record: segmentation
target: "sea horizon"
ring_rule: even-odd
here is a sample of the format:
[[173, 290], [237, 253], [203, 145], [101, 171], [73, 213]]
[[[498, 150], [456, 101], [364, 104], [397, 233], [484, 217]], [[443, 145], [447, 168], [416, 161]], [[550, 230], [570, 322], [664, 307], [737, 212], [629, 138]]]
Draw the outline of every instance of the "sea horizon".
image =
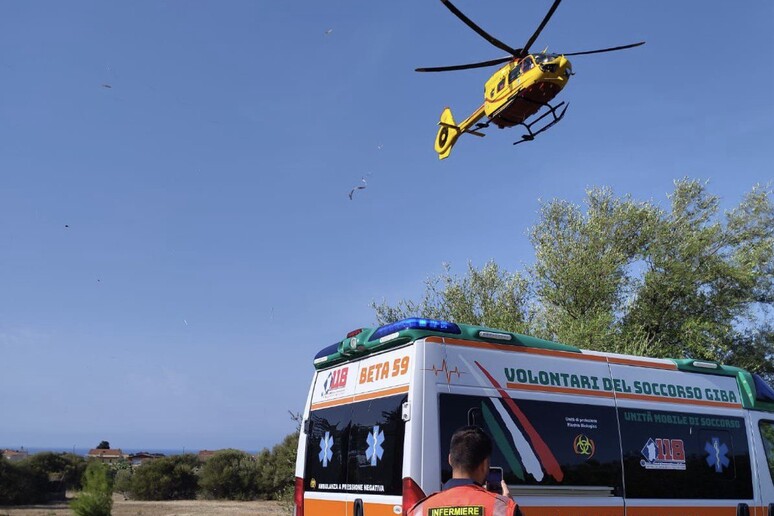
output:
[[[202, 450], [213, 451], [221, 450], [229, 448], [153, 448], [119, 447], [124, 454], [133, 454], [142, 452], [153, 453], [159, 453], [167, 456], [188, 454], [197, 454]], [[79, 456], [87, 456], [88, 452], [95, 448], [74, 446], [68, 447], [41, 447], [37, 446], [33, 447], [20, 446], [16, 447], [10, 446], [0, 446], [0, 449], [7, 449], [19, 451], [27, 451], [30, 455], [47, 452], [60, 453], [72, 453]], [[242, 450], [239, 448], [232, 448], [254, 455], [260, 451], [248, 450]]]

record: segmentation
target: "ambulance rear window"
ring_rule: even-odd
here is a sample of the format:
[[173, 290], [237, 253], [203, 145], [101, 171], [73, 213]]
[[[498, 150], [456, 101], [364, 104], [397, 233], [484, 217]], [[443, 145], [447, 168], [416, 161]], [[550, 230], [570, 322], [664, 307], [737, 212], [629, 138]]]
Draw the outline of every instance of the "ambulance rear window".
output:
[[403, 403], [407, 400], [407, 394], [392, 396], [311, 411], [304, 479], [306, 491], [361, 493], [388, 495], [402, 495], [402, 473], [405, 425], [401, 417]]

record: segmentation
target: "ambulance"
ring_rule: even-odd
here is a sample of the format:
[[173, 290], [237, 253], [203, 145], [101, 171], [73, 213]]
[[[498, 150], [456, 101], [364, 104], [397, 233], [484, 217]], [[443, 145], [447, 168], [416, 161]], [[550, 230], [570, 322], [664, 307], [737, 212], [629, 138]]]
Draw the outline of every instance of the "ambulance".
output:
[[305, 408], [297, 455], [294, 504], [296, 516], [400, 516], [425, 495], [438, 491], [452, 473], [447, 460], [452, 432], [465, 425], [479, 425], [493, 440], [492, 466], [502, 468], [505, 481], [525, 516], [774, 516], [774, 391], [759, 375], [713, 362], [688, 359], [660, 359], [595, 352], [496, 329], [412, 317], [377, 328], [352, 330], [343, 340], [321, 350], [314, 359], [315, 371]]

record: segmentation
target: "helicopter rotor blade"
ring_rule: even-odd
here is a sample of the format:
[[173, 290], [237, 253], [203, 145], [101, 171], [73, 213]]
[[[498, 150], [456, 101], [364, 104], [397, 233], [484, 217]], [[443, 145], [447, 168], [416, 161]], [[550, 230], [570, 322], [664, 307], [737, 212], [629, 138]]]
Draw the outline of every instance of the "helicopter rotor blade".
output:
[[521, 49], [515, 49], [495, 38], [486, 32], [452, 4], [450, 0], [441, 0], [444, 5], [456, 16], [474, 31], [485, 39], [491, 44], [498, 48], [515, 56], [521, 52]]
[[524, 47], [520, 50], [518, 54], [514, 54], [519, 57], [523, 57], [528, 54], [531, 46], [535, 41], [538, 37], [560, 4], [561, 0], [554, 0], [554, 1], [548, 12], [536, 30], [527, 42]]
[[636, 47], [645, 44], [645, 40], [637, 43], [620, 46], [588, 51], [577, 52], [569, 53], [565, 53], [561, 55], [568, 56], [587, 55], [592, 54], [608, 52], [621, 50]]
[[437, 72], [454, 71], [470, 69], [487, 67], [507, 62], [513, 60], [513, 56], [505, 57], [487, 61], [466, 64], [437, 67], [416, 68], [415, 72]]

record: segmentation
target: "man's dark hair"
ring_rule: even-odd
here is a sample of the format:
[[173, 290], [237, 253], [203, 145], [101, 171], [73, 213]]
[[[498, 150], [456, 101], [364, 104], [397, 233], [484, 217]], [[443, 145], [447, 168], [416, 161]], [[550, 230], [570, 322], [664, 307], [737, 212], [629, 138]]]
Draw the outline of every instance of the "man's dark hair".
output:
[[479, 426], [466, 426], [459, 429], [452, 435], [450, 449], [450, 462], [452, 467], [470, 473], [477, 467], [487, 458], [491, 456], [492, 450], [492, 443], [490, 438]]

